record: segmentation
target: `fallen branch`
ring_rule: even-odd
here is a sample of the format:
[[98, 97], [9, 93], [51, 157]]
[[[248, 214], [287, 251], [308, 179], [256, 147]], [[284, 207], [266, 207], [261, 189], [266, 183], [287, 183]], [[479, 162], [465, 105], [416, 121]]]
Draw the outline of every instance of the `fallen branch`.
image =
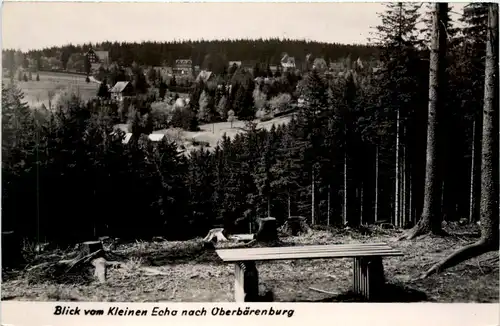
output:
[[156, 269], [148, 267], [143, 267], [140, 269], [148, 274], [153, 275], [167, 275], [169, 274]]
[[339, 293], [335, 293], [331, 292], [316, 288], [312, 287], [309, 287], [309, 289], [322, 293], [323, 293], [331, 295], [336, 295]]

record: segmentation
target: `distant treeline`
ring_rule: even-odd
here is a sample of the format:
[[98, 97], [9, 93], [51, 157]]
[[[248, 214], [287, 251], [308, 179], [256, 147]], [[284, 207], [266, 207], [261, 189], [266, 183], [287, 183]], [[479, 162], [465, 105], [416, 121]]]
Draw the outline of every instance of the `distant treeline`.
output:
[[109, 51], [110, 60], [127, 66], [131, 65], [134, 61], [141, 65], [156, 66], [164, 64], [173, 65], [176, 59], [193, 59], [193, 65], [202, 65], [207, 54], [217, 54], [226, 61], [256, 61], [262, 63], [275, 64], [279, 63], [284, 52], [300, 61], [304, 61], [308, 54], [318, 57], [323, 57], [326, 61], [344, 58], [350, 55], [354, 60], [359, 57], [364, 60], [379, 56], [376, 47], [365, 45], [347, 45], [336, 43], [326, 43], [301, 40], [259, 39], [255, 40], [245, 39], [238, 40], [190, 41], [174, 42], [146, 42], [138, 43], [116, 42], [107, 42], [91, 44], [71, 45], [29, 51], [27, 54], [31, 57], [43, 56], [48, 57], [59, 57], [63, 62], [74, 53], [86, 53], [90, 48]]

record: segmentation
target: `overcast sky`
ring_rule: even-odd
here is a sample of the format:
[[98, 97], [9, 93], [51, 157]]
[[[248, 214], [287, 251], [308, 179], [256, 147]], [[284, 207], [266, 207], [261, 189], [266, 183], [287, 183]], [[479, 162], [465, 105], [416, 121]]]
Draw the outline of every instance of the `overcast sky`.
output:
[[[2, 10], [2, 48], [14, 48], [22, 50], [35, 49], [56, 45], [79, 44], [86, 42], [115, 41], [137, 41], [148, 40], [165, 41], [177, 39], [265, 38], [280, 37], [342, 43], [366, 43], [370, 35], [371, 27], [380, 23], [377, 14], [385, 8], [382, 3], [237, 3], [123, 3], [110, 2], [106, 3], [16, 2], [4, 2]], [[454, 10], [460, 12], [464, 4], [452, 3]]]

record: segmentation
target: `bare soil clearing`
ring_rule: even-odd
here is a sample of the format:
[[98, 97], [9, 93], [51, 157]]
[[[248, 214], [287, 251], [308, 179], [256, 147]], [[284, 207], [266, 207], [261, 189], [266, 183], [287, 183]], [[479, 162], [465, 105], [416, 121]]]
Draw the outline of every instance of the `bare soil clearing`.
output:
[[[120, 268], [109, 270], [107, 284], [100, 284], [96, 281], [60, 284], [54, 282], [38, 280], [26, 270], [4, 274], [2, 288], [2, 300], [67, 301], [188, 302], [232, 302], [233, 298], [234, 266], [221, 261], [213, 250], [204, 249], [202, 239], [181, 242], [137, 242], [133, 244], [122, 244], [110, 252], [126, 263]], [[415, 302], [419, 301], [442, 302], [499, 302], [499, 279], [498, 252], [493, 252], [468, 261], [442, 273], [423, 280], [413, 281], [431, 265], [456, 249], [475, 240], [478, 232], [469, 229], [446, 238], [430, 237], [416, 241], [393, 242], [402, 232], [391, 230], [373, 229], [370, 236], [362, 235], [353, 230], [314, 231], [308, 235], [280, 238], [282, 245], [298, 245], [385, 242], [405, 253], [404, 257], [384, 258], [384, 265], [388, 282], [387, 302]], [[261, 285], [261, 292], [272, 290], [275, 302], [312, 302], [361, 301], [350, 293], [352, 270], [352, 259], [335, 259], [331, 260], [311, 260], [268, 262], [257, 263]], [[56, 255], [56, 251], [44, 253], [36, 263], [43, 262], [44, 258]], [[311, 287], [329, 292], [324, 293], [310, 289]]]

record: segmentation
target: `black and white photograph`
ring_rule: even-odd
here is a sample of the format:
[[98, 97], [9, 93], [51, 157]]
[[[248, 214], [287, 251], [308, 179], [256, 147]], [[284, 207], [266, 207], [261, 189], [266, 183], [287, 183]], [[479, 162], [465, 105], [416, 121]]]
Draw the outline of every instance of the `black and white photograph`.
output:
[[[2, 49], [1, 300], [46, 302], [215, 303], [499, 303], [499, 111], [498, 2], [325, 2], [321, 3], [167, 2], [2, 2]], [[275, 314], [291, 315], [293, 310], [276, 310]]]

